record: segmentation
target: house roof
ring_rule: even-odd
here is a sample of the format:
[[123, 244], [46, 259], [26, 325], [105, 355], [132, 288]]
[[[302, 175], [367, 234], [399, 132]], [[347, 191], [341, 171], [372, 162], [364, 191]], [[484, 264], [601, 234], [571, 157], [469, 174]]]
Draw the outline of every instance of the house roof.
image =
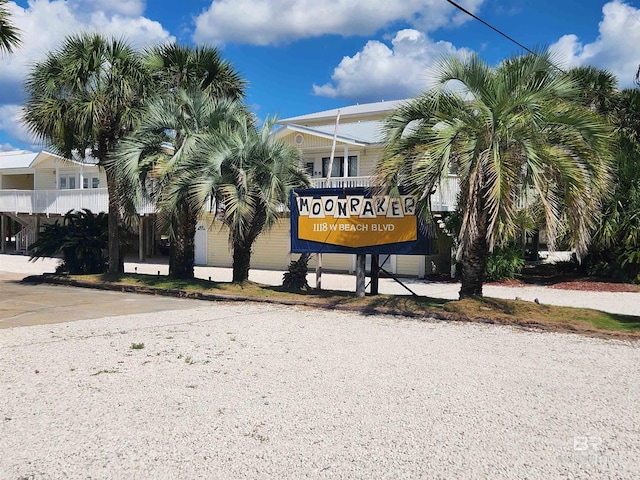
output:
[[385, 101], [372, 103], [352, 105], [339, 108], [283, 119], [276, 123], [283, 125], [291, 124], [306, 125], [307, 123], [320, 124], [324, 122], [329, 123], [334, 123], [339, 110], [340, 112], [340, 118], [346, 120], [350, 117], [384, 117], [387, 113], [396, 108], [408, 100], [395, 100], [391, 101]]
[[[358, 146], [365, 146], [382, 142], [381, 121], [363, 121], [361, 122], [339, 124], [336, 136], [336, 142]], [[295, 124], [289, 124], [280, 128], [276, 133], [277, 137], [282, 137], [292, 132], [307, 134], [330, 140], [332, 140], [336, 128], [334, 124], [309, 127]]]
[[38, 155], [39, 153], [22, 150], [16, 150], [18, 151], [0, 152], [0, 170], [17, 169], [21, 169], [30, 168], [32, 163]]
[[7, 173], [21, 173], [32, 170], [40, 163], [52, 157], [61, 160], [72, 163], [88, 166], [97, 166], [97, 160], [89, 155], [83, 159], [76, 156], [70, 160], [51, 152], [44, 150], [37, 152], [33, 152], [21, 150], [6, 152], [0, 152], [0, 171], [4, 171]]

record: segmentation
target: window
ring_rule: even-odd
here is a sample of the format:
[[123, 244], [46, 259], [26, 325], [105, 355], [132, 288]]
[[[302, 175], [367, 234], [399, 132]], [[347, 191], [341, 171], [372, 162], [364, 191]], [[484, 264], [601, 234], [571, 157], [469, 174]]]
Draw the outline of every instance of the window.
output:
[[74, 174], [63, 174], [59, 176], [59, 189], [75, 189], [77, 188], [76, 179], [76, 175]]
[[305, 163], [305, 170], [310, 177], [313, 177], [314, 175], [314, 162], [312, 161]]
[[99, 188], [99, 177], [97, 176], [85, 176], [83, 179], [83, 188], [86, 189], [93, 188], [91, 189]]
[[[346, 175], [345, 172], [344, 157], [334, 157], [332, 168], [331, 177], [353, 177], [358, 175], [358, 168], [357, 155], [348, 156], [348, 163]], [[330, 157], [326, 157], [322, 159], [323, 171], [323, 177], [327, 176]]]

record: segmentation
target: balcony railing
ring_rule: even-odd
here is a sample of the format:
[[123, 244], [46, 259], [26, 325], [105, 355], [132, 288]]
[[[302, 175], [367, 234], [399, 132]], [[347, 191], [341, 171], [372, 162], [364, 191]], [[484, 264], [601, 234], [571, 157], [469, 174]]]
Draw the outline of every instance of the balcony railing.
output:
[[[449, 175], [436, 190], [431, 199], [432, 207], [432, 211], [454, 211], [456, 207], [456, 200], [459, 189], [458, 177], [454, 175]], [[365, 176], [359, 177], [333, 177], [328, 180], [324, 178], [313, 178], [311, 181], [311, 188], [339, 188], [368, 187], [372, 186], [372, 177]]]
[[[55, 190], [0, 190], [0, 212], [5, 212], [19, 214], [30, 214], [63, 215], [71, 210], [88, 209], [95, 213], [108, 212], [108, 192], [106, 188], [93, 189]], [[153, 206], [150, 202], [143, 202], [137, 209], [138, 213], [147, 214], [155, 212]]]

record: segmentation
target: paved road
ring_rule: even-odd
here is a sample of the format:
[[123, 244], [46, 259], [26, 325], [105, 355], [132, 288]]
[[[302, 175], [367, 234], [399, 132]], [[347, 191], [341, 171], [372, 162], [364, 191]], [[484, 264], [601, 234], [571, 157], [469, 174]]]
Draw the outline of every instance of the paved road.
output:
[[57, 323], [139, 313], [159, 312], [194, 308], [210, 304], [202, 301], [96, 290], [59, 286], [26, 284], [19, 282], [24, 275], [0, 272], [0, 329], [10, 327]]

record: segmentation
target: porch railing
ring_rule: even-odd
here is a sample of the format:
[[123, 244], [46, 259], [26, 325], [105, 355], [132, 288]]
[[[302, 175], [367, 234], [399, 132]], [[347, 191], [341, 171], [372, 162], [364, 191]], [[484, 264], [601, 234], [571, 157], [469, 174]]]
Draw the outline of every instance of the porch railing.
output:
[[[71, 210], [88, 209], [95, 213], [108, 212], [108, 192], [106, 188], [92, 189], [56, 190], [0, 190], [0, 212], [8, 212], [18, 214], [54, 214], [63, 215]], [[150, 202], [143, 202], [137, 209], [138, 213], [143, 214], [154, 213], [154, 208]]]
[[[459, 188], [458, 176], [453, 175], [449, 175], [436, 190], [431, 198], [432, 208], [433, 211], [454, 211], [456, 207], [456, 201]], [[325, 178], [313, 178], [311, 181], [311, 188], [339, 188], [368, 187], [372, 186], [372, 177], [368, 176], [363, 176], [359, 177], [331, 177], [328, 182]]]

